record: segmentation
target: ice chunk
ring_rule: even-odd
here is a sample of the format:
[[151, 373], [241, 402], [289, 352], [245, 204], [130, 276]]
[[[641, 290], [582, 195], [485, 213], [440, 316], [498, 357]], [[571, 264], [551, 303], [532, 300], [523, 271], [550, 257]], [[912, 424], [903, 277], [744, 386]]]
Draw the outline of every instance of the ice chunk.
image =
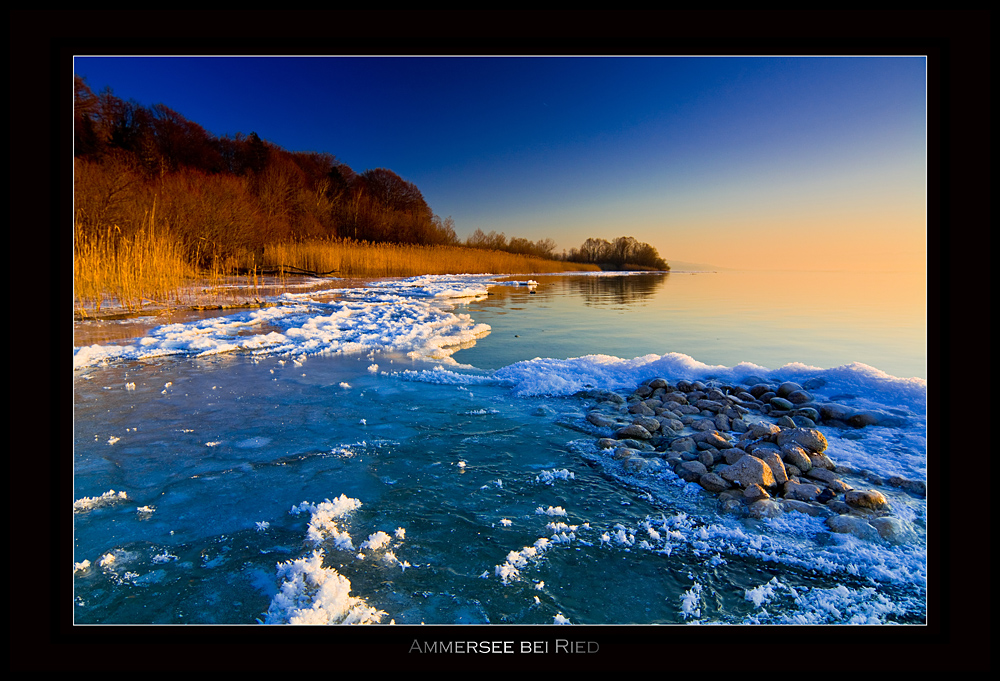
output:
[[370, 606], [360, 598], [350, 595], [351, 582], [334, 569], [322, 567], [323, 550], [315, 550], [311, 556], [277, 564], [277, 575], [284, 579], [280, 591], [274, 596], [266, 615], [265, 624], [377, 624], [387, 613]]

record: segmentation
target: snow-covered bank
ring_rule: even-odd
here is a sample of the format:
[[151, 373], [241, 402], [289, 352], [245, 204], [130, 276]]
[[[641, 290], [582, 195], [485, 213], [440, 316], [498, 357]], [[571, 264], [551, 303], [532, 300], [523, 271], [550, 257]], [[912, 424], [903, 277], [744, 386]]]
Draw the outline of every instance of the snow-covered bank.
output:
[[[490, 285], [531, 285], [531, 281], [497, 284], [493, 275], [467, 275], [463, 276], [432, 276], [375, 282], [372, 287], [336, 289], [305, 293], [286, 293], [279, 298], [277, 306], [180, 324], [169, 324], [152, 329], [147, 335], [130, 343], [79, 347], [74, 350], [74, 367], [78, 369], [114, 362], [152, 359], [167, 356], [202, 356], [242, 351], [258, 357], [279, 355], [300, 358], [324, 354], [363, 354], [373, 352], [396, 352], [411, 356], [445, 360], [462, 345], [473, 342], [490, 331], [488, 326], [474, 323], [468, 315], [452, 313], [450, 300], [486, 296]], [[333, 296], [333, 301], [321, 302]]]

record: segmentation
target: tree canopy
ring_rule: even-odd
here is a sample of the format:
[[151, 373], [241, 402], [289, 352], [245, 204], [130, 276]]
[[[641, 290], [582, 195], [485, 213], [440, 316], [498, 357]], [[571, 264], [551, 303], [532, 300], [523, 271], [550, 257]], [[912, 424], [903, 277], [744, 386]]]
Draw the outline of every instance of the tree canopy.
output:
[[607, 270], [643, 269], [665, 271], [670, 269], [665, 260], [660, 257], [656, 248], [647, 243], [640, 242], [630, 236], [622, 236], [610, 241], [600, 238], [587, 238], [578, 249], [573, 249], [565, 256], [568, 261], [596, 264]]
[[128, 206], [158, 199], [159, 215], [184, 242], [201, 254], [209, 243], [216, 252], [258, 247], [269, 240], [326, 237], [347, 237], [362, 241], [422, 244], [458, 244], [453, 221], [434, 215], [417, 186], [384, 167], [357, 173], [328, 153], [290, 152], [264, 140], [255, 132], [217, 137], [163, 103], [148, 107], [118, 98], [109, 88], [96, 95], [79, 75], [74, 80], [75, 188], [78, 219], [86, 231], [114, 227], [120, 232], [139, 229], [144, 215]]

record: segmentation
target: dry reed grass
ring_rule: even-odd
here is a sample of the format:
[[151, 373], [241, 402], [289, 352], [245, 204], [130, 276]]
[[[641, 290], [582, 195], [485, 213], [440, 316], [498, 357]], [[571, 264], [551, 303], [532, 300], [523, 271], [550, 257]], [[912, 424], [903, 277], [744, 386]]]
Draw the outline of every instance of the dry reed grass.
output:
[[104, 303], [112, 303], [131, 311], [139, 310], [145, 303], [156, 302], [163, 303], [178, 296], [183, 283], [195, 274], [186, 260], [180, 244], [163, 229], [156, 226], [155, 204], [146, 214], [141, 228], [129, 236], [123, 235], [117, 225], [108, 226], [103, 233], [87, 233], [78, 221], [75, 227], [74, 263], [74, 295], [77, 312], [86, 315], [88, 308], [98, 313]]
[[427, 274], [536, 274], [598, 268], [592, 265], [549, 260], [504, 252], [453, 246], [429, 246], [367, 243], [343, 239], [332, 239], [281, 243], [265, 247], [262, 256], [251, 252], [239, 257], [211, 257], [208, 269], [199, 271], [188, 261], [181, 243], [162, 225], [157, 225], [154, 207], [146, 213], [141, 229], [126, 237], [117, 226], [109, 226], [101, 233], [84, 230], [78, 221], [75, 232], [74, 293], [78, 315], [98, 314], [105, 305], [136, 311], [149, 303], [179, 302], [183, 285], [196, 277], [204, 280], [208, 291], [220, 297], [234, 297], [233, 288], [224, 284], [239, 271], [249, 290], [257, 292], [259, 272], [278, 269], [281, 277], [296, 273], [292, 268], [323, 273], [335, 272], [340, 277], [374, 278], [415, 276]]
[[490, 273], [495, 274], [535, 274], [599, 268], [592, 266], [538, 258], [504, 252], [453, 246], [429, 246], [358, 242], [344, 239], [332, 240], [317, 240], [293, 243], [281, 243], [265, 247], [262, 261], [255, 264], [271, 268], [292, 267], [320, 273], [334, 272], [341, 277], [396, 277], [438, 274]]

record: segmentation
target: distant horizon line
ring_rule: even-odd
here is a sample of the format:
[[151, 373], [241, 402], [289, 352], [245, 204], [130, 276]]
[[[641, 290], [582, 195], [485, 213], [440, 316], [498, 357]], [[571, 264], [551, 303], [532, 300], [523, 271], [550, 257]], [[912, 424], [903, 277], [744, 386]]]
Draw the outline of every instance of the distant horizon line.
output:
[[757, 272], [852, 272], [899, 274], [916, 274], [927, 270], [907, 269], [855, 269], [840, 267], [836, 267], [820, 269], [811, 268], [805, 269], [783, 268], [756, 268], [720, 266], [706, 263], [698, 263], [664, 258], [670, 267], [670, 272], [708, 272], [717, 271], [736, 272], [740, 271]]

